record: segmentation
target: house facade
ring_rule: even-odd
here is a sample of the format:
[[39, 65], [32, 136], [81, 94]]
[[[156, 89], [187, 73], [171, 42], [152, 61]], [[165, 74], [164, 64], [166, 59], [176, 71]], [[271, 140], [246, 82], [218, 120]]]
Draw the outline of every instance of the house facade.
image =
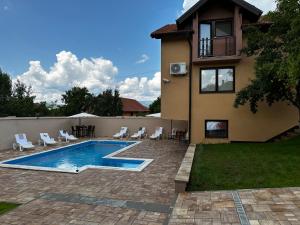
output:
[[298, 125], [298, 113], [296, 109], [285, 102], [277, 103], [270, 107], [264, 102], [260, 103], [257, 114], [253, 114], [247, 105], [237, 108], [233, 107], [236, 94], [249, 84], [251, 79], [255, 78], [255, 58], [244, 55], [240, 51], [246, 46], [247, 42], [243, 29], [251, 24], [266, 29], [271, 24], [260, 22], [262, 11], [243, 0], [201, 0], [176, 20], [176, 24], [169, 24], [153, 32], [150, 37], [161, 40], [161, 68], [162, 76], [161, 99], [161, 118], [176, 120], [185, 120], [189, 122], [190, 142], [195, 143], [215, 143], [237, 141], [264, 142]]

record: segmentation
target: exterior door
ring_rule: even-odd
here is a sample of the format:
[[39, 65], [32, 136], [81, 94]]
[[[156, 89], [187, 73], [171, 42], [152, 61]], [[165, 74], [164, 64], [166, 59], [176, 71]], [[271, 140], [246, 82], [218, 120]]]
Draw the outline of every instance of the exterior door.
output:
[[199, 28], [200, 33], [199, 44], [199, 56], [203, 57], [207, 56], [211, 56], [212, 54], [212, 27], [211, 23], [201, 23], [200, 26], [200, 30]]

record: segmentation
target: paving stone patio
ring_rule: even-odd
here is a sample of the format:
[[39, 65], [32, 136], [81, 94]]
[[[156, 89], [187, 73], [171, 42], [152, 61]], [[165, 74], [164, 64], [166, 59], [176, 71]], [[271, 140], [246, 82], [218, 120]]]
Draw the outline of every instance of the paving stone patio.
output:
[[[33, 224], [102, 224], [106, 225], [113, 224], [144, 224], [151, 225], [166, 224], [170, 208], [176, 199], [174, 181], [176, 174], [186, 150], [188, 146], [172, 141], [154, 141], [146, 140], [140, 144], [127, 151], [121, 153], [117, 156], [155, 159], [152, 163], [141, 172], [137, 172], [106, 170], [99, 170], [89, 169], [77, 174], [72, 174], [38, 171], [0, 168], [0, 201], [23, 203], [23, 205], [11, 212], [7, 214], [0, 216], [0, 224], [22, 224], [26, 225]], [[0, 152], [0, 160], [4, 160], [18, 156], [45, 150], [44, 148], [39, 148], [41, 149], [22, 152], [10, 150]]]
[[[150, 158], [155, 160], [143, 171], [139, 172], [104, 170], [96, 170], [90, 169], [78, 174], [71, 174], [0, 168], [0, 201], [23, 203], [20, 207], [0, 217], [0, 225], [54, 225], [71, 224], [94, 225], [190, 225], [236, 225], [240, 224], [247, 225], [300, 225], [300, 188], [264, 189], [256, 190], [223, 191], [183, 193], [176, 197], [174, 179], [186, 152], [187, 146], [171, 141], [152, 141], [146, 140], [141, 144], [118, 155], [126, 157]], [[21, 152], [10, 150], [0, 152], [0, 161], [18, 156], [46, 150], [48, 148], [40, 148], [32, 151]]]
[[241, 201], [242, 206], [245, 211], [248, 222], [252, 225], [300, 225], [300, 188], [284, 188], [280, 189], [243, 190], [239, 191], [202, 192], [184, 193], [179, 195], [174, 209], [170, 219], [170, 225], [193, 225], [197, 224], [212, 225], [236, 225], [241, 224], [239, 214], [237, 211], [237, 206], [234, 201], [233, 197], [233, 193], [237, 192]]

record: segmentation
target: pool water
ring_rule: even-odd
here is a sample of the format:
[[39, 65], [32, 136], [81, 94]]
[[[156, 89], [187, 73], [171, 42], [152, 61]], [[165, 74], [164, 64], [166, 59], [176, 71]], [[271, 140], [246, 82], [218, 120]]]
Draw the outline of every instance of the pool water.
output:
[[90, 168], [120, 169], [125, 170], [133, 170], [140, 171], [149, 164], [151, 160], [141, 159], [117, 158], [113, 156], [134, 146], [140, 142], [112, 141], [88, 141], [78, 144], [72, 145], [49, 151], [15, 159], [2, 162], [0, 165], [6, 167], [10, 167], [26, 169], [31, 169], [46, 170], [64, 172], [79, 172], [85, 169]]

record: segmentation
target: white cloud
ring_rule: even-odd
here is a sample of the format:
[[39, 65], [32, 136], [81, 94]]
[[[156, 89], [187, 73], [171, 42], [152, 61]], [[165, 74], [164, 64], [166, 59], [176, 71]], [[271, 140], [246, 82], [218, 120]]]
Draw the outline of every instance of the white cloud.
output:
[[139, 60], [135, 62], [138, 64], [142, 64], [148, 61], [150, 58], [148, 55], [144, 54], [143, 54]]
[[194, 4], [195, 4], [200, 0], [184, 0], [183, 2], [183, 6], [182, 13], [186, 12], [187, 10], [191, 8]]
[[157, 71], [152, 79], [145, 77], [140, 78], [136, 77], [128, 78], [121, 82], [119, 84], [118, 88], [120, 91], [121, 96], [138, 99], [142, 100], [147, 101], [153, 100], [159, 96], [160, 96], [161, 84], [161, 73]]
[[[48, 101], [48, 102], [57, 100], [60, 102], [62, 93], [75, 86], [83, 87], [87, 87], [92, 93], [97, 94], [108, 88], [113, 88], [120, 87], [120, 92], [125, 96], [135, 98], [139, 100], [143, 100], [154, 99], [160, 95], [160, 85], [157, 84], [158, 80], [156, 73], [153, 79], [143, 78], [140, 79], [136, 77], [124, 79], [126, 81], [117, 82], [116, 77], [118, 73], [118, 68], [114, 65], [112, 61], [102, 58], [78, 59], [76, 55], [70, 52], [62, 51], [56, 55], [57, 62], [47, 71], [43, 68], [40, 61], [30, 61], [29, 70], [19, 76], [14, 80], [19, 79], [26, 84], [32, 86], [33, 91], [36, 96], [36, 101]], [[132, 81], [138, 80], [139, 87], [145, 86], [145, 90], [139, 90], [135, 87], [131, 85]]]
[[[276, 7], [276, 5], [274, 0], [247, 0], [247, 2], [254, 5], [264, 11], [264, 13], [269, 12], [267, 11], [274, 10]], [[199, 1], [200, 0], [184, 0], [183, 3], [183, 8], [182, 13], [183, 13], [193, 6], [193, 5]]]

